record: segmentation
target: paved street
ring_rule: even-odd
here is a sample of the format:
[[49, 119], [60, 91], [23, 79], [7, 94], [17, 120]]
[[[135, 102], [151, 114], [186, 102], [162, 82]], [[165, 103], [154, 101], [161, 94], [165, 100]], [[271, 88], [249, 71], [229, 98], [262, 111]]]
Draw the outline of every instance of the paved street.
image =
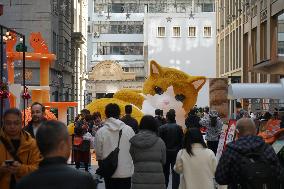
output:
[[[92, 165], [89, 171], [90, 171], [93, 176], [95, 177], [95, 170], [96, 170], [98, 166], [95, 164], [96, 165]], [[99, 184], [97, 189], [105, 189], [105, 187], [104, 182]], [[167, 188], [171, 188], [171, 177], [170, 180], [169, 187]], [[102, 179], [101, 179], [102, 181], [104, 180]]]
[[[98, 167], [97, 165], [97, 161], [95, 159], [95, 154], [90, 155], [92, 156], [91, 166], [89, 170], [90, 172], [93, 176], [95, 179], [96, 175], [95, 172]], [[99, 184], [97, 189], [105, 189], [105, 187], [104, 182]], [[169, 187], [167, 188], [171, 188], [171, 177], [170, 180]], [[104, 181], [102, 178], [101, 181]], [[83, 167], [82, 170], [84, 170]], [[70, 158], [69, 161], [70, 163]]]

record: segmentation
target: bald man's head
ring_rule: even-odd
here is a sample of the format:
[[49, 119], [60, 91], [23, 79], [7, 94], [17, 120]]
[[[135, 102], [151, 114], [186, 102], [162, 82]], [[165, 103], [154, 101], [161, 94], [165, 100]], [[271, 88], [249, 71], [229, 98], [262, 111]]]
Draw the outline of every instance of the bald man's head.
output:
[[250, 135], [256, 135], [256, 128], [255, 124], [253, 120], [249, 118], [242, 118], [237, 121], [236, 128], [238, 132], [239, 136], [240, 137]]

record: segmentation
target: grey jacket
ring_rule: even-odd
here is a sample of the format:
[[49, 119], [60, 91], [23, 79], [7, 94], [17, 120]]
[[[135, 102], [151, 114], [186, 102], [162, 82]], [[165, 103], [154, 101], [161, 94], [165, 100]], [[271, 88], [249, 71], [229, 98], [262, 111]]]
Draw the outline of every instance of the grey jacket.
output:
[[141, 130], [140, 132], [130, 139], [131, 146], [130, 149], [130, 153], [132, 157], [134, 165], [134, 173], [132, 177], [132, 189], [166, 189], [165, 182], [165, 178], [163, 172], [163, 166], [166, 162], [166, 147], [164, 143], [161, 138], [160, 138], [154, 133], [150, 131], [146, 130]]

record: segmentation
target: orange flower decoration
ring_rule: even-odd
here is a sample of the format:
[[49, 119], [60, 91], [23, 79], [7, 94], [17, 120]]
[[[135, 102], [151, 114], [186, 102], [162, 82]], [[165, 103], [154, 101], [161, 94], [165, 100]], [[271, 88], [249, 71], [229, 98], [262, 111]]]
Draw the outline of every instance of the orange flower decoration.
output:
[[[31, 107], [29, 107], [25, 109], [25, 123], [22, 125], [26, 126], [32, 119], [31, 112]], [[57, 118], [51, 111], [46, 109], [45, 111], [45, 115], [44, 117], [48, 120], [57, 120]], [[22, 119], [24, 123], [24, 113], [22, 110]]]

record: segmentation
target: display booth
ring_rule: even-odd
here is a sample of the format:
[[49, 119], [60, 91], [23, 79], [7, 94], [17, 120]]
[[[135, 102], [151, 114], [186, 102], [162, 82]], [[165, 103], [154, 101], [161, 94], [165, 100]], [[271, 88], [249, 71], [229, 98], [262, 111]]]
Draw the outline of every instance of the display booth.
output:
[[[6, 45], [6, 49], [7, 73], [7, 81], [9, 88], [9, 101], [10, 107], [20, 108], [20, 102], [22, 98], [24, 101], [24, 108], [25, 110], [25, 105], [31, 97], [32, 102], [38, 102], [50, 107], [51, 108], [58, 108], [58, 116], [59, 120], [65, 123], [67, 122], [67, 107], [77, 107], [79, 103], [75, 102], [50, 102], [50, 89], [49, 85], [50, 77], [50, 66], [56, 59], [56, 55], [49, 52], [47, 43], [44, 40], [40, 32], [34, 32], [30, 34], [29, 39], [30, 45], [34, 52], [28, 52], [24, 42], [19, 44], [15, 47], [18, 39], [15, 31], [10, 30], [7, 32], [10, 36], [3, 39]], [[26, 60], [36, 62], [40, 64], [40, 86], [26, 86], [25, 81], [25, 64], [24, 64]], [[15, 84], [14, 65], [14, 61], [18, 60], [23, 60], [23, 85]], [[30, 114], [30, 112], [23, 111], [25, 116], [23, 121], [26, 122], [26, 113]], [[31, 93], [31, 95], [28, 94]]]
[[[256, 99], [267, 99], [284, 100], [284, 78], [282, 78], [279, 83], [236, 83], [229, 85], [228, 90], [228, 99], [231, 101], [230, 106], [231, 106], [230, 111], [230, 116], [234, 115], [235, 118], [236, 116], [236, 100], [241, 99], [251, 99], [249, 100]], [[278, 104], [281, 105], [281, 103]]]

